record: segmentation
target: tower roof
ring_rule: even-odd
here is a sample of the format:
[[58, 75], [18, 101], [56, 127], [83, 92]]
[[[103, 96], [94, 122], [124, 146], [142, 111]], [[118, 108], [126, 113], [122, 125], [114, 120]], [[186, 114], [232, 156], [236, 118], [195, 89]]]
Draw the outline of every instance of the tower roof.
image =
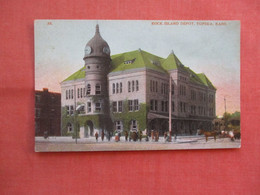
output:
[[94, 57], [109, 57], [110, 59], [110, 50], [109, 46], [105, 40], [101, 37], [99, 29], [99, 25], [97, 23], [96, 28], [96, 29], [94, 37], [86, 44], [85, 51], [84, 60], [85, 58]]

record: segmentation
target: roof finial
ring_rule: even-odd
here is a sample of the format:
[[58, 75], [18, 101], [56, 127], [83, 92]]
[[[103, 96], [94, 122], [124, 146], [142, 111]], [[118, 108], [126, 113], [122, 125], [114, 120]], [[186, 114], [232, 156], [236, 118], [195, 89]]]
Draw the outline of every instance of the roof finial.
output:
[[137, 49], [140, 51], [138, 52], [141, 52], [141, 48]]
[[97, 23], [96, 28], [96, 34], [97, 34], [101, 33], [99, 31], [99, 25]]
[[171, 49], [171, 53], [174, 54], [174, 51], [172, 50]]

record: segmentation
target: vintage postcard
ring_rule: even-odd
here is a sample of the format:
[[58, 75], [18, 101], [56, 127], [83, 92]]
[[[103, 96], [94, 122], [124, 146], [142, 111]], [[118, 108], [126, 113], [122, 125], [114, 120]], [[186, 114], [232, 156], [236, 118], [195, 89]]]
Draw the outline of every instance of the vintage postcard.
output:
[[238, 148], [241, 144], [240, 121], [240, 21], [183, 21], [123, 20], [35, 20], [35, 151], [40, 152], [65, 151], [105, 151], [128, 150], [160, 150], [193, 149]]

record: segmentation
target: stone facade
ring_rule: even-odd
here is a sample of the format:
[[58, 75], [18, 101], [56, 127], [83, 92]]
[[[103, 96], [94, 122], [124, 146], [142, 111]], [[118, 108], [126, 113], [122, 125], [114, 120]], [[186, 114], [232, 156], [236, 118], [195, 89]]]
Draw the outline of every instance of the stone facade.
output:
[[[169, 129], [169, 110], [172, 109], [172, 133], [182, 135], [196, 134], [198, 128], [203, 128], [208, 130], [212, 130], [212, 122], [215, 117], [215, 96], [216, 90], [207, 77], [203, 74], [197, 74], [182, 64], [173, 52], [165, 59], [159, 57], [141, 50], [134, 51], [116, 55], [110, 57], [110, 50], [108, 45], [101, 37], [97, 26], [96, 33], [86, 46], [86, 53], [84, 57], [85, 67], [72, 75], [61, 83], [62, 98], [61, 105], [63, 110], [62, 121], [62, 135], [69, 135], [75, 131], [76, 126], [79, 132], [78, 136], [83, 137], [93, 136], [96, 132], [100, 133], [103, 132], [138, 130], [158, 130], [162, 134]], [[82, 110], [76, 111], [76, 108], [80, 105], [84, 105]], [[171, 109], [169, 106], [169, 92], [171, 95]]]

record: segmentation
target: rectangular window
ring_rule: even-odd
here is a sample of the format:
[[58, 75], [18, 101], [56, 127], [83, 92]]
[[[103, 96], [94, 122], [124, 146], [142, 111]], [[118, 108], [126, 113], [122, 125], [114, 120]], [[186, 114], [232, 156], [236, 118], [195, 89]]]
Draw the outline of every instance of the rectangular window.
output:
[[71, 99], [73, 99], [73, 89], [69, 90], [71, 91]]
[[133, 111], [133, 101], [132, 100], [128, 100], [128, 107], [129, 111]]
[[120, 82], [120, 93], [122, 93], [122, 82]]
[[164, 112], [164, 101], [161, 101], [161, 111]]
[[87, 105], [87, 112], [90, 113], [91, 111], [91, 102], [88, 102]]
[[161, 94], [163, 94], [163, 83], [161, 83]]
[[120, 121], [116, 121], [116, 130], [122, 130], [122, 122]]
[[101, 94], [101, 88], [100, 84], [96, 84], [96, 93], [94, 94], [99, 95]]
[[165, 111], [168, 112], [168, 101], [165, 101]]
[[87, 86], [87, 95], [90, 95], [91, 91], [91, 85], [89, 83]]
[[152, 91], [155, 92], [155, 81], [152, 81]]
[[181, 101], [180, 103], [180, 112], [184, 111], [183, 110], [183, 105]]
[[113, 110], [113, 112], [117, 112], [117, 102], [113, 102], [112, 104]]
[[135, 83], [136, 82], [132, 81], [132, 93], [135, 89]]
[[66, 99], [68, 99], [68, 90], [66, 90]]
[[95, 103], [95, 111], [100, 112], [101, 110], [101, 103], [97, 102], [99, 103]]
[[73, 115], [74, 111], [74, 107], [72, 106], [70, 106], [70, 112], [69, 110], [70, 115]]
[[69, 106], [66, 106], [66, 114], [69, 115], [70, 114], [69, 109], [70, 109]]
[[[80, 89], [78, 88], [77, 90], [78, 96], [77, 96], [79, 99], [80, 95]], [[70, 94], [68, 95], [70, 96]], [[70, 98], [71, 97], [69, 97], [69, 98]]]
[[172, 112], [176, 111], [175, 110], [174, 100], [173, 102], [172, 100]]
[[115, 94], [115, 83], [113, 83], [112, 86], [112, 93]]
[[128, 92], [131, 92], [131, 83], [132, 82], [128, 81]]
[[132, 130], [137, 130], [137, 124], [136, 120], [132, 120]]
[[156, 100], [154, 100], [154, 110], [157, 111], [158, 109], [158, 101]]
[[139, 91], [139, 83], [137, 79], [136, 82], [136, 91]]
[[150, 100], [150, 110], [153, 110], [154, 108], [153, 100]]
[[116, 93], [119, 93], [119, 85], [120, 84], [116, 83]]
[[122, 101], [118, 101], [118, 112], [122, 112], [123, 110], [123, 102]]
[[80, 88], [80, 96], [82, 99], [83, 95], [83, 88]]
[[86, 94], [86, 88], [84, 86], [83, 91], [83, 95], [85, 98]]
[[138, 99], [135, 99], [134, 102], [134, 110], [137, 111], [139, 110], [139, 103]]
[[158, 82], [156, 80], [156, 87], [155, 88], [157, 93], [158, 91]]
[[152, 92], [152, 80], [150, 80], [150, 92]]

